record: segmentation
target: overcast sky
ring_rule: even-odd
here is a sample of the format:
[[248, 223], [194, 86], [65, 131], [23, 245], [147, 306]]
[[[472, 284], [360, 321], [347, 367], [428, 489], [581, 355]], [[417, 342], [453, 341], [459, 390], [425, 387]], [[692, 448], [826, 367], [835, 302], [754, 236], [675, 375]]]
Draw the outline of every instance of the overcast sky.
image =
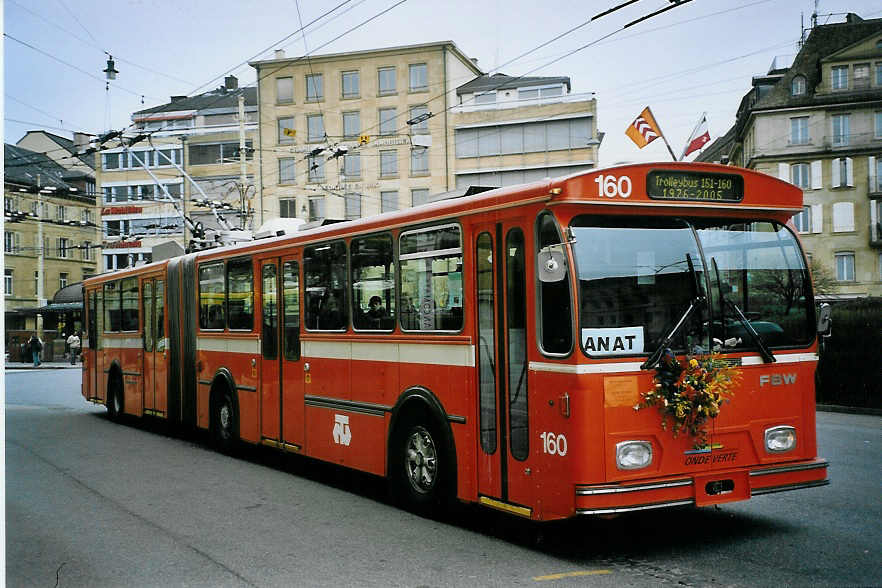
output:
[[[678, 156], [702, 111], [707, 111], [712, 140], [727, 130], [734, 121], [734, 113], [753, 76], [766, 73], [774, 57], [796, 54], [802, 19], [808, 28], [815, 2], [808, 0], [695, 0], [621, 31], [624, 24], [669, 5], [669, 0], [642, 0], [585, 26], [535, 51], [530, 51], [623, 0], [561, 1], [481, 0], [299, 0], [303, 25], [311, 22], [341, 3], [342, 7], [307, 28], [305, 37], [295, 34], [301, 27], [296, 0], [115, 0], [4, 0], [4, 138], [14, 144], [28, 130], [43, 129], [71, 138], [73, 130], [95, 133], [129, 126], [132, 112], [168, 102], [171, 95], [194, 95], [221, 85], [225, 74], [238, 75], [241, 86], [255, 83], [255, 75], [247, 60], [271, 58], [273, 49], [284, 48], [288, 56], [332, 53], [452, 39], [467, 56], [474, 57], [485, 72], [518, 75], [570, 76], [573, 92], [597, 94], [597, 127], [606, 134], [600, 148], [600, 164], [671, 159], [660, 139], [639, 151], [623, 132], [644, 106], [649, 105]], [[868, 19], [882, 16], [880, 0], [819, 0], [820, 22], [841, 22], [848, 11]], [[106, 92], [103, 72], [108, 52], [114, 56], [119, 77]]]

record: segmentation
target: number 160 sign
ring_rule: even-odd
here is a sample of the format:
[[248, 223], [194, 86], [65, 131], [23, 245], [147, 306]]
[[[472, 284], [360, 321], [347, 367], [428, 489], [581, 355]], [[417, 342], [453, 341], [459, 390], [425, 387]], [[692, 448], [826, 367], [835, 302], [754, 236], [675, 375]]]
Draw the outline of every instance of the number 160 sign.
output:
[[598, 197], [604, 196], [610, 198], [617, 198], [615, 197], [627, 198], [631, 195], [632, 189], [632, 182], [629, 176], [620, 176], [599, 174], [601, 175], [596, 176], [594, 181], [598, 186]]

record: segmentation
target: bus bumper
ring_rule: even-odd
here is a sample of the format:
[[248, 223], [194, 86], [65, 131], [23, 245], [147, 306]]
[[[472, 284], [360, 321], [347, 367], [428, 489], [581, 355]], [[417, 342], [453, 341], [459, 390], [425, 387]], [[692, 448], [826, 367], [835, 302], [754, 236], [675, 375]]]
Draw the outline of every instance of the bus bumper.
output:
[[744, 500], [757, 495], [829, 485], [827, 477], [828, 462], [820, 457], [813, 460], [755, 467], [747, 469], [708, 472], [690, 476], [682, 476], [634, 483], [591, 485], [577, 485], [575, 489], [575, 511], [577, 515], [610, 515], [635, 511], [689, 505], [704, 506]]

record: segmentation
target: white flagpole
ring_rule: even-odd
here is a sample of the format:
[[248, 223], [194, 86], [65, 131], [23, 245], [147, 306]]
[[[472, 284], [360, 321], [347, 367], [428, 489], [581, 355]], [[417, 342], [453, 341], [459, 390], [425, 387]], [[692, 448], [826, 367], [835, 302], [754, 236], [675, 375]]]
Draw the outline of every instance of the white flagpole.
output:
[[694, 138], [696, 133], [705, 119], [706, 117], [706, 112], [707, 111], [703, 112], [698, 121], [692, 132], [688, 138], [680, 157], [678, 161], [681, 161], [685, 157], [686, 151]]

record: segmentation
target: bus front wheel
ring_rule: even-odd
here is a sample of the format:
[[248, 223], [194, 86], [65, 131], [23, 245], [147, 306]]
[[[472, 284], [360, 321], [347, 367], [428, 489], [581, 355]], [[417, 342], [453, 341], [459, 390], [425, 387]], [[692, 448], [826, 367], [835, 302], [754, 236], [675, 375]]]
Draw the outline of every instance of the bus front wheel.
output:
[[447, 477], [446, 473], [448, 465], [442, 436], [434, 426], [427, 422], [415, 421], [400, 427], [395, 439], [394, 450], [393, 490], [401, 503], [409, 509], [426, 514], [436, 507], [443, 507], [446, 496]]

